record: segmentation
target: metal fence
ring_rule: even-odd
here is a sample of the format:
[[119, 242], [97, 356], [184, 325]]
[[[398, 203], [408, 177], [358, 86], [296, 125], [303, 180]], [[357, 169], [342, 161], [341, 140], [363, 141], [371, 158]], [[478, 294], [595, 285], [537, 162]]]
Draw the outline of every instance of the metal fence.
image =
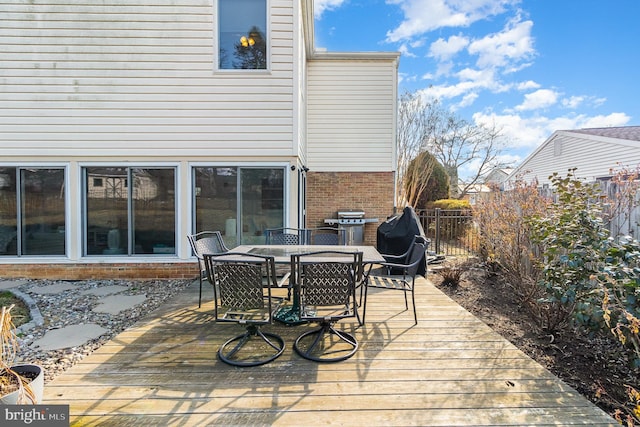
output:
[[473, 220], [473, 216], [471, 210], [449, 209], [442, 209], [436, 208], [416, 211], [426, 235], [431, 241], [429, 250], [441, 255], [450, 256], [469, 256], [478, 253], [479, 241], [477, 227]]

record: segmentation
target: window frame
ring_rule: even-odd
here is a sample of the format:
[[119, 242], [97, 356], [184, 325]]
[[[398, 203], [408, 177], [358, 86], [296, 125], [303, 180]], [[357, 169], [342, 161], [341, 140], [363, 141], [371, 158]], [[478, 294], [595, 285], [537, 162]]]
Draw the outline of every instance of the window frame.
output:
[[245, 73], [250, 74], [270, 73], [272, 61], [271, 58], [272, 54], [271, 33], [271, 0], [264, 0], [266, 9], [265, 24], [266, 68], [253, 69], [231, 68], [220, 68], [220, 26], [219, 22], [220, 16], [220, 0], [213, 0], [213, 69], [215, 73], [231, 74], [236, 75]]
[[[290, 193], [291, 189], [290, 175], [288, 172], [291, 165], [287, 162], [267, 162], [263, 163], [229, 162], [189, 162], [188, 166], [190, 179], [189, 178], [188, 192], [189, 204], [191, 213], [188, 228], [193, 233], [203, 230], [196, 230], [197, 219], [196, 218], [196, 197], [199, 195], [195, 184], [195, 169], [200, 168], [235, 168], [237, 172], [236, 178], [237, 184], [237, 188], [241, 188], [241, 181], [242, 171], [257, 169], [274, 169], [283, 171], [283, 209], [283, 227], [290, 223], [290, 214], [289, 210], [292, 202]], [[242, 242], [242, 232], [239, 228], [243, 226], [241, 218], [242, 214], [242, 202], [241, 197], [237, 193], [236, 198], [236, 230], [237, 244], [247, 244]]]
[[[138, 162], [134, 163], [110, 162], [84, 162], [78, 165], [78, 174], [80, 193], [78, 206], [81, 223], [79, 232], [78, 249], [81, 258], [97, 258], [104, 259], [125, 258], [129, 259], [166, 257], [175, 258], [179, 257], [181, 244], [180, 233], [181, 210], [179, 209], [180, 203], [180, 164], [173, 162], [168, 163], [162, 162]], [[128, 187], [128, 179], [133, 169], [171, 169], [175, 172], [173, 177], [174, 187], [174, 253], [136, 253], [131, 247], [131, 241], [127, 242], [127, 249], [125, 254], [88, 254], [88, 239], [87, 228], [88, 224], [86, 170], [92, 168], [127, 168], [127, 176], [124, 187], [127, 192], [127, 203], [128, 207], [127, 214], [127, 241], [134, 231], [130, 226], [135, 221], [131, 198], [133, 189]]]
[[[16, 190], [16, 198], [17, 218], [16, 239], [17, 249], [15, 255], [4, 255], [0, 256], [0, 260], [12, 259], [49, 258], [69, 259], [71, 247], [70, 231], [71, 219], [71, 205], [69, 164], [57, 162], [45, 163], [27, 163], [23, 162], [13, 163], [8, 163], [0, 162], [0, 168], [13, 168], [15, 169], [18, 188]], [[26, 254], [22, 253], [21, 237], [23, 232], [21, 224], [22, 218], [22, 202], [23, 194], [21, 194], [22, 189], [20, 184], [22, 179], [21, 170], [25, 169], [58, 169], [63, 171], [64, 211], [63, 215], [65, 223], [64, 230], [64, 253], [60, 254]]]

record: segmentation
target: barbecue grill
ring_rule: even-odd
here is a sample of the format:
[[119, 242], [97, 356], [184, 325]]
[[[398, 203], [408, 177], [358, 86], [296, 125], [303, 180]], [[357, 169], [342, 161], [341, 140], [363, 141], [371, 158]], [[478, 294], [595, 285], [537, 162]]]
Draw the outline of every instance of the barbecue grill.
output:
[[366, 223], [378, 223], [378, 218], [365, 218], [365, 211], [342, 210], [337, 212], [337, 218], [325, 219], [324, 222], [329, 225], [337, 225], [339, 229], [345, 229], [346, 239], [346, 245], [359, 245], [363, 243], [364, 233], [364, 227]]

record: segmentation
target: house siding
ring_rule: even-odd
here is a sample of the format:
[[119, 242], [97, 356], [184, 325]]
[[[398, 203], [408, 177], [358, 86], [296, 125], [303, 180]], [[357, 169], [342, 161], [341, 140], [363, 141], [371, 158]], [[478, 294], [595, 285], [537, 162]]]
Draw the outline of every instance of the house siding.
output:
[[576, 168], [576, 176], [592, 181], [598, 178], [610, 176], [612, 170], [622, 165], [634, 167], [640, 163], [640, 143], [633, 141], [620, 140], [582, 135], [565, 131], [558, 131], [551, 137], [533, 154], [522, 163], [510, 176], [509, 181], [519, 178], [529, 182], [535, 179], [541, 186], [551, 184], [549, 177], [555, 172], [563, 176], [567, 174], [569, 169]]
[[48, 155], [70, 156], [141, 155], [172, 156], [181, 155], [214, 156], [245, 155], [294, 156], [298, 150], [293, 124], [300, 119], [294, 109], [294, 68], [293, 63], [294, 5], [292, 0], [271, 0], [270, 40], [271, 62], [269, 71], [216, 71], [214, 65], [214, 9], [210, 0], [147, 1], [109, 2], [97, 4], [67, 0], [58, 0], [40, 4], [32, 2], [3, 2], [0, 6], [0, 44], [4, 47], [0, 59], [0, 148], [4, 157], [40, 154], [45, 149]]
[[[324, 208], [313, 217], [314, 226], [344, 207], [365, 209], [368, 217], [392, 210], [395, 157], [395, 115], [398, 55], [353, 54], [356, 58], [329, 59], [311, 50], [313, 29], [308, 0], [269, 0], [269, 70], [216, 70], [216, 0], [143, 0], [91, 2], [76, 0], [11, 0], [0, 3], [0, 166], [55, 167], [65, 168], [66, 223], [64, 256], [0, 257], [0, 277], [105, 278], [193, 277], [198, 272], [185, 236], [193, 230], [192, 166], [211, 165], [283, 168], [285, 172], [285, 224], [291, 226], [313, 225], [297, 223], [303, 207], [298, 205], [304, 167], [312, 168], [307, 193], [309, 206]], [[90, 165], [172, 167], [176, 172], [176, 253], [152, 258], [140, 256], [122, 257], [83, 256], [83, 207], [82, 168]], [[328, 185], [339, 186], [345, 191], [338, 197], [313, 192]], [[313, 176], [314, 171], [339, 175]], [[328, 199], [332, 202], [330, 215], [326, 211]]]
[[395, 156], [397, 59], [383, 61], [318, 59], [310, 61], [308, 75], [308, 151], [310, 160], [308, 166], [313, 171], [332, 172], [345, 171], [394, 171], [396, 167]]

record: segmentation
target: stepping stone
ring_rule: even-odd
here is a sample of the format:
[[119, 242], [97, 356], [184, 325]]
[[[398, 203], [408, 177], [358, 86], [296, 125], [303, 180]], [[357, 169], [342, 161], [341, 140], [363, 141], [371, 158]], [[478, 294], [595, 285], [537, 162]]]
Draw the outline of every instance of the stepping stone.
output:
[[146, 295], [111, 295], [100, 300], [100, 304], [92, 309], [95, 312], [102, 313], [115, 314], [133, 307], [145, 301], [146, 299]]
[[55, 350], [78, 346], [83, 344], [92, 339], [95, 339], [109, 331], [96, 324], [79, 324], [68, 326], [58, 329], [47, 331], [43, 337], [33, 342], [32, 346], [45, 350]]
[[25, 280], [2, 280], [4, 281], [0, 281], [0, 290], [9, 289], [18, 287], [27, 283], [27, 281]]
[[129, 288], [125, 286], [115, 285], [107, 286], [89, 289], [81, 292], [82, 295], [90, 295], [101, 296], [113, 294], [118, 293], [124, 291]]
[[67, 283], [58, 283], [56, 284], [32, 288], [31, 291], [42, 295], [49, 294], [55, 294], [60, 293], [65, 291], [77, 288], [77, 286], [73, 284]]

